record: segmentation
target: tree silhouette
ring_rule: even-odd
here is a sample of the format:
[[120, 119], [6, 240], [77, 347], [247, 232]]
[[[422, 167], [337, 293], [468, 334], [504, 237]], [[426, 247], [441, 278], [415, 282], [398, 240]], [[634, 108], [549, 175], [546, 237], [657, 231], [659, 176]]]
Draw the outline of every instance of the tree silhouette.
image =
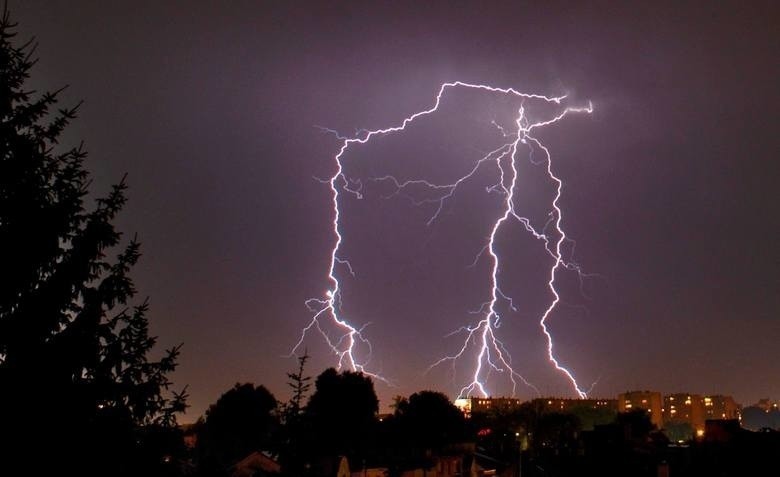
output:
[[616, 423], [624, 429], [624, 434], [628, 440], [638, 443], [645, 443], [655, 427], [650, 418], [648, 412], [642, 409], [635, 409], [617, 414]]
[[201, 474], [206, 475], [226, 475], [229, 467], [237, 461], [255, 451], [264, 450], [271, 445], [271, 437], [278, 424], [278, 419], [275, 413], [277, 402], [274, 396], [262, 385], [255, 386], [251, 383], [237, 384], [226, 392], [208, 409], [197, 440]]
[[529, 401], [516, 406], [493, 406], [481, 412], [473, 412], [468, 422], [471, 428], [477, 435], [477, 445], [483, 449], [483, 453], [501, 461], [508, 462], [517, 461], [520, 451], [530, 445], [530, 437], [536, 434], [537, 424], [543, 414], [544, 407], [537, 401]]
[[304, 368], [309, 356], [306, 351], [303, 356], [298, 357], [299, 366], [296, 373], [287, 373], [288, 378], [291, 380], [286, 383], [293, 390], [293, 394], [290, 400], [286, 403], [285, 410], [285, 421], [295, 420], [299, 417], [303, 410], [302, 402], [306, 394], [309, 390], [311, 386], [310, 382], [311, 376], [304, 376]]
[[361, 462], [371, 448], [374, 440], [377, 422], [378, 402], [371, 379], [359, 372], [344, 371], [340, 373], [330, 367], [318, 376], [315, 383], [315, 390], [307, 405], [305, 416], [310, 429], [308, 453], [312, 456], [323, 456], [346, 455], [353, 462]]
[[454, 406], [447, 396], [439, 392], [429, 391], [421, 391], [411, 395], [407, 400], [399, 400], [396, 405], [394, 416], [400, 429], [402, 435], [406, 436], [405, 441], [411, 444], [419, 450], [431, 450], [438, 451], [448, 444], [452, 444], [461, 441], [465, 436], [465, 419], [460, 410]]
[[311, 386], [311, 376], [304, 376], [304, 369], [309, 356], [306, 351], [303, 356], [298, 357], [298, 372], [288, 372], [287, 375], [290, 381], [286, 382], [293, 392], [292, 397], [284, 406], [283, 415], [284, 425], [281, 430], [279, 438], [282, 444], [280, 450], [280, 462], [285, 473], [299, 475], [303, 472], [304, 449], [305, 441], [305, 429], [306, 423], [304, 414], [305, 408], [302, 403]]
[[76, 114], [76, 108], [54, 110], [59, 92], [38, 94], [23, 87], [34, 64], [32, 42], [15, 46], [15, 28], [5, 8], [0, 23], [0, 422], [3, 455], [0, 465], [12, 468], [28, 459], [31, 452], [46, 452], [46, 459], [35, 461], [39, 474], [55, 468], [59, 474], [93, 475], [97, 474], [128, 475], [162, 473], [169, 449], [162, 449], [153, 442], [170, 442], [159, 434], [175, 430], [175, 412], [184, 410], [184, 393], [165, 396], [180, 348], [169, 349], [158, 362], [147, 358], [156, 340], [148, 335], [147, 303], [128, 305], [136, 291], [128, 273], [139, 257], [139, 244], [134, 238], [112, 261], [105, 256], [122, 238], [111, 223], [124, 204], [126, 186], [123, 179], [89, 211], [84, 208], [90, 178], [83, 165], [86, 154], [82, 146], [63, 150], [58, 144], [61, 134]]
[[533, 445], [536, 450], [545, 449], [550, 449], [557, 453], [570, 452], [576, 447], [576, 435], [580, 429], [580, 424], [578, 419], [574, 414], [555, 412], [549, 412], [540, 416], [537, 425]]
[[682, 421], [675, 422], [669, 422], [665, 423], [663, 431], [666, 436], [669, 440], [674, 442], [683, 441], [688, 441], [693, 439], [695, 434], [695, 429], [690, 423]]

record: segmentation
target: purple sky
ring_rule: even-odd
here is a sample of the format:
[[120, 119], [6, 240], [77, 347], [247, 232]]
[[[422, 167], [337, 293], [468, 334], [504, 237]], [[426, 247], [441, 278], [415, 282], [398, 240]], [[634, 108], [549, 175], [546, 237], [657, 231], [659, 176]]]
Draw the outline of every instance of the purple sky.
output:
[[[141, 237], [144, 255], [134, 274], [141, 295], [150, 295], [152, 328], [163, 346], [185, 343], [175, 383], [189, 386], [192, 420], [237, 380], [265, 384], [281, 401], [288, 398], [284, 375], [297, 364], [286, 356], [310, 317], [304, 300], [324, 294], [332, 243], [330, 189], [313, 178], [333, 175], [339, 142], [313, 126], [326, 126], [346, 134], [393, 125], [411, 113], [430, 107], [441, 82], [459, 80], [552, 95], [569, 93], [573, 103], [593, 101], [595, 113], [568, 118], [539, 135], [553, 154], [556, 173], [566, 182], [561, 201], [567, 235], [577, 240], [576, 261], [601, 277], [585, 281], [583, 296], [570, 278], [562, 280], [566, 303], [549, 319], [559, 355], [586, 387], [598, 379], [593, 395], [610, 397], [628, 389], [732, 394], [745, 405], [763, 397], [780, 398], [777, 370], [780, 335], [780, 208], [778, 148], [780, 10], [773, 1], [689, 6], [601, 3], [576, 8], [568, 2], [454, 3], [192, 2], [75, 2], [10, 1], [22, 39], [35, 35], [40, 43], [32, 84], [39, 89], [71, 85], [64, 97], [69, 102], [85, 99], [79, 120], [69, 129], [67, 141], [86, 141], [94, 192], [103, 193], [127, 171], [130, 200], [118, 223], [122, 231]], [[446, 367], [423, 374], [428, 365], [460, 344], [446, 333], [476, 319], [467, 313], [488, 297], [488, 261], [467, 269], [482, 245], [500, 205], [497, 196], [483, 193], [492, 176], [489, 170], [448, 204], [440, 221], [425, 227], [431, 208], [416, 208], [403, 199], [382, 199], [382, 187], [368, 188], [362, 201], [344, 198], [344, 250], [359, 275], [343, 279], [345, 313], [356, 326], [371, 322], [365, 333], [375, 346], [371, 366], [395, 382], [397, 387], [375, 385], [384, 407], [394, 395], [430, 388], [454, 395], [467, 377], [460, 373], [454, 383]], [[500, 98], [453, 92], [445, 98], [446, 114], [431, 117], [411, 131], [348, 153], [349, 174], [365, 177], [390, 173], [445, 182], [462, 174], [496, 138], [489, 121], [508, 117]], [[498, 241], [506, 252], [505, 278], [519, 311], [505, 314], [500, 332], [519, 370], [545, 394], [573, 396], [572, 388], [547, 364], [537, 314], [551, 298], [545, 287], [545, 256], [516, 226]], [[523, 203], [539, 218], [551, 191], [529, 168], [521, 180]], [[314, 334], [306, 343], [312, 356], [311, 375], [335, 363]], [[536, 397], [532, 389], [520, 387], [519, 397]], [[509, 392], [497, 379], [494, 393]]]

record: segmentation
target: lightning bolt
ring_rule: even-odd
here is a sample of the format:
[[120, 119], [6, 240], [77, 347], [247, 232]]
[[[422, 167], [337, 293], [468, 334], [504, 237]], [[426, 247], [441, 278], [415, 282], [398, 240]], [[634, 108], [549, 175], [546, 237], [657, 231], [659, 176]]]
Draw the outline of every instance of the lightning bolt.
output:
[[[341, 232], [339, 200], [342, 192], [362, 198], [362, 182], [348, 179], [344, 172], [343, 159], [350, 146], [369, 142], [373, 137], [402, 131], [416, 119], [436, 112], [447, 89], [459, 87], [512, 96], [520, 99], [521, 103], [515, 122], [516, 129], [512, 132], [493, 122], [507, 141], [478, 160], [467, 174], [448, 184], [437, 184], [424, 179], [400, 180], [393, 176], [381, 176], [371, 180], [391, 183], [396, 190], [391, 196], [402, 194], [416, 204], [437, 203], [437, 208], [426, 223], [431, 224], [438, 218], [447, 200], [454, 196], [459, 186], [470, 179], [486, 164], [495, 163], [499, 173], [499, 181], [486, 191], [503, 195], [503, 211], [493, 225], [487, 243], [477, 255], [474, 266], [487, 251], [492, 261], [490, 280], [490, 300], [482, 305], [476, 313], [485, 315], [475, 324], [462, 327], [449, 334], [465, 334], [465, 338], [458, 352], [440, 359], [430, 366], [429, 370], [446, 362], [451, 362], [454, 370], [455, 363], [464, 356], [471, 347], [475, 347], [476, 359], [471, 381], [460, 389], [459, 396], [468, 396], [474, 393], [489, 396], [485, 383], [491, 372], [507, 373], [515, 394], [518, 381], [540, 392], [513, 368], [511, 355], [496, 335], [501, 319], [497, 306], [502, 299], [512, 310], [516, 309], [511, 297], [502, 292], [499, 279], [501, 260], [495, 244], [497, 235], [507, 221], [515, 220], [537, 239], [543, 242], [545, 251], [554, 259], [547, 284], [553, 298], [540, 318], [539, 324], [546, 339], [548, 359], [568, 380], [579, 397], [584, 399], [588, 394], [581, 389], [572, 372], [561, 364], [555, 356], [553, 341], [547, 322], [561, 299], [556, 286], [556, 277], [561, 268], [574, 271], [583, 277], [579, 264], [563, 259], [562, 244], [568, 240], [562, 226], [562, 213], [559, 204], [563, 182], [553, 173], [550, 151], [532, 134], [533, 130], [556, 123], [571, 113], [592, 113], [591, 103], [586, 107], [566, 107], [557, 115], [544, 121], [530, 122], [525, 114], [524, 100], [536, 100], [559, 105], [567, 96], [554, 97], [520, 92], [512, 88], [501, 88], [480, 84], [472, 84], [459, 81], [444, 83], [440, 86], [433, 106], [404, 118], [398, 125], [382, 129], [358, 131], [355, 137], [344, 137], [331, 130], [342, 143], [335, 157], [336, 171], [327, 181], [332, 193], [334, 246], [331, 250], [328, 277], [330, 284], [323, 298], [313, 298], [306, 302], [313, 315], [290, 354], [295, 354], [313, 328], [323, 336], [329, 348], [337, 358], [338, 368], [344, 366], [387, 382], [384, 377], [367, 369], [372, 349], [371, 344], [363, 334], [365, 327], [357, 328], [341, 315], [341, 284], [336, 270], [341, 267], [354, 276], [352, 265], [340, 256], [343, 237]], [[532, 155], [534, 147], [543, 152], [548, 175], [557, 187], [547, 222], [541, 230], [534, 229], [530, 220], [516, 212], [514, 200], [518, 174], [517, 153], [522, 144]], [[442, 194], [438, 197], [417, 200], [407, 189], [420, 186]], [[328, 321], [335, 330], [334, 336], [323, 328], [323, 321]], [[362, 360], [358, 357], [359, 349], [365, 349], [366, 355]], [[554, 228], [554, 238], [545, 231], [550, 227]]]

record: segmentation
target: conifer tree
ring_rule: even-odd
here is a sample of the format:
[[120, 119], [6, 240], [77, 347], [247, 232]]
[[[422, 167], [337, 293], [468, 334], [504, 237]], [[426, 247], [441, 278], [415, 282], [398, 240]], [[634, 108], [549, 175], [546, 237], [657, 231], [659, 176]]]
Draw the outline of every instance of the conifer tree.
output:
[[305, 352], [302, 356], [298, 357], [298, 369], [296, 373], [288, 372], [287, 375], [290, 380], [286, 383], [292, 390], [293, 394], [291, 398], [285, 406], [285, 420], [290, 420], [297, 419], [303, 411], [303, 401], [311, 386], [311, 377], [303, 375], [306, 362], [309, 358], [308, 352]]
[[281, 444], [279, 455], [283, 471], [288, 475], [302, 475], [304, 471], [303, 462], [305, 458], [306, 432], [305, 408], [304, 401], [311, 386], [311, 377], [304, 374], [305, 365], [310, 356], [306, 353], [298, 358], [298, 367], [297, 372], [287, 372], [288, 380], [287, 385], [292, 389], [292, 396], [284, 406], [283, 413], [283, 420], [284, 424], [279, 437]]
[[42, 474], [48, 464], [61, 475], [153, 475], [165, 471], [165, 443], [176, 426], [175, 413], [184, 410], [185, 394], [169, 392], [169, 374], [176, 368], [179, 346], [166, 351], [158, 361], [149, 358], [156, 338], [149, 336], [146, 301], [132, 305], [136, 290], [128, 273], [139, 257], [139, 244], [135, 238], [114, 253], [122, 241], [112, 222], [125, 204], [126, 185], [124, 178], [87, 210], [89, 175], [84, 166], [86, 151], [81, 145], [67, 149], [58, 144], [64, 130], [75, 117], [77, 108], [57, 108], [59, 91], [39, 93], [24, 88], [35, 61], [33, 41], [17, 45], [15, 26], [5, 8], [0, 21], [0, 430], [0, 466], [12, 467], [22, 461], [29, 465], [32, 454], [46, 456], [33, 462]]

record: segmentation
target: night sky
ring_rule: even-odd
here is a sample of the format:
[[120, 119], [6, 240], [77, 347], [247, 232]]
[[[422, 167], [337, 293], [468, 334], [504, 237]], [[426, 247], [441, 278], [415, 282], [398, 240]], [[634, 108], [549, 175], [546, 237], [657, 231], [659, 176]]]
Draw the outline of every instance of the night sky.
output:
[[[68, 85], [65, 103], [85, 102], [64, 142], [85, 141], [95, 194], [104, 193], [127, 172], [130, 199], [117, 224], [128, 235], [138, 232], [144, 256], [133, 272], [140, 295], [150, 297], [152, 329], [162, 347], [185, 343], [174, 383], [188, 386], [191, 408], [184, 421], [194, 420], [237, 380], [266, 385], [281, 401], [289, 397], [284, 374], [297, 366], [287, 355], [311, 317], [304, 301], [325, 294], [333, 237], [330, 188], [315, 179], [333, 176], [340, 140], [315, 126], [331, 128], [345, 135], [393, 125], [414, 112], [431, 107], [441, 82], [460, 80], [555, 96], [568, 93], [572, 106], [594, 102], [593, 115], [575, 115], [538, 133], [552, 153], [555, 171], [565, 184], [560, 202], [567, 234], [576, 241], [575, 260], [592, 276], [579, 285], [571, 275], [560, 275], [563, 302], [549, 319], [558, 357], [596, 397], [610, 397], [629, 389], [730, 394], [746, 406], [763, 397], [780, 398], [777, 364], [780, 359], [780, 191], [780, 93], [780, 9], [775, 2], [702, 2], [697, 6], [606, 3], [577, 7], [561, 3], [413, 2], [80, 2], [10, 1], [23, 40], [35, 35], [40, 44], [31, 86], [43, 90]], [[356, 270], [355, 279], [341, 269], [344, 314], [375, 346], [368, 368], [390, 379], [395, 385], [375, 384], [384, 409], [394, 396], [429, 388], [457, 395], [471, 362], [425, 371], [430, 364], [463, 345], [447, 333], [478, 319], [469, 313], [489, 298], [489, 259], [471, 267], [500, 208], [500, 197], [484, 191], [498, 176], [490, 168], [446, 203], [439, 221], [425, 226], [434, 208], [387, 195], [387, 184], [365, 183], [364, 200], [343, 196], [343, 254]], [[452, 90], [445, 96], [441, 111], [408, 131], [352, 150], [345, 157], [347, 175], [364, 180], [384, 174], [446, 182], [463, 175], [499, 136], [491, 120], [510, 126], [515, 104], [495, 95]], [[551, 260], [515, 223], [496, 242], [505, 259], [502, 277], [519, 310], [503, 313], [499, 332], [519, 371], [545, 395], [575, 396], [569, 383], [548, 364], [538, 318], [551, 297], [545, 283]], [[543, 223], [552, 189], [524, 157], [518, 198], [534, 221]], [[312, 376], [337, 362], [314, 333], [303, 343], [313, 357], [307, 369]], [[496, 396], [511, 392], [501, 375], [488, 387]], [[550, 111], [527, 101], [529, 115], [539, 119]], [[520, 386], [518, 397], [536, 398], [534, 390]]]

